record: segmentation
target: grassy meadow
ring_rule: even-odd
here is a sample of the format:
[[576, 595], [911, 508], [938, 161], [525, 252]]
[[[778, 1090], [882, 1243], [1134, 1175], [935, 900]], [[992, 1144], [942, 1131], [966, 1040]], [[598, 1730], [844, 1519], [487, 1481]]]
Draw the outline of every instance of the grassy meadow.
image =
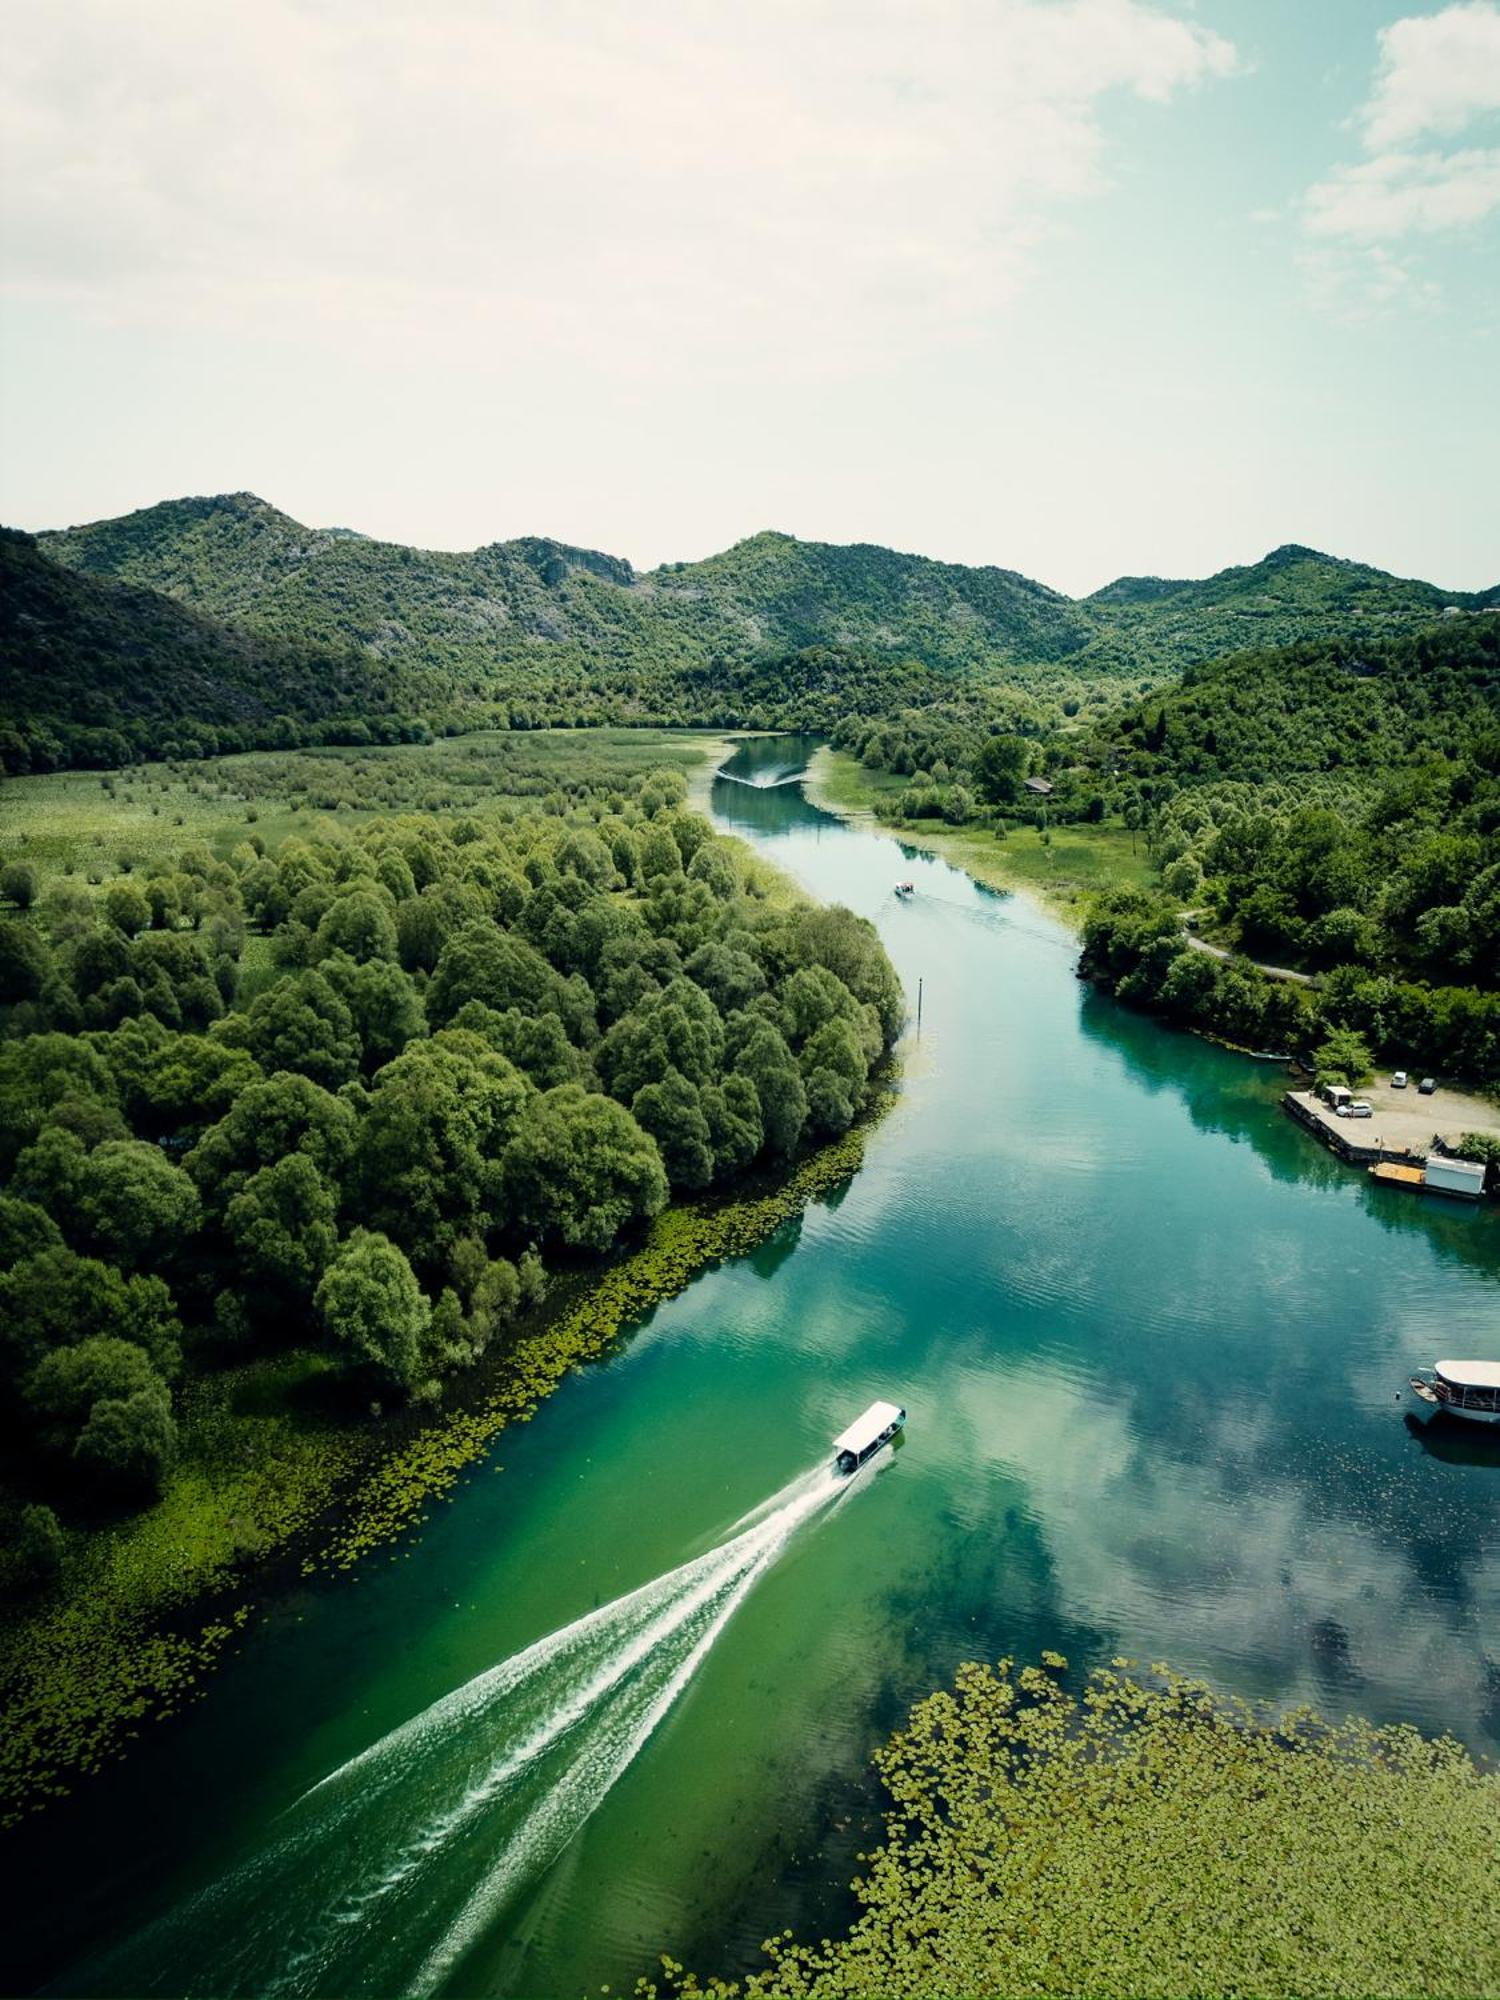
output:
[[868, 769], [849, 753], [823, 748], [814, 761], [810, 794], [829, 809], [843, 813], [868, 813], [899, 832], [909, 844], [935, 854], [993, 888], [1033, 894], [1076, 929], [1082, 922], [1086, 899], [1110, 888], [1151, 886], [1156, 872], [1147, 854], [1145, 836], [1118, 825], [1071, 824], [1042, 831], [1030, 826], [1010, 826], [1002, 840], [988, 827], [951, 827], [940, 821], [905, 822], [899, 816], [899, 801], [910, 781], [889, 771]]
[[616, 729], [478, 733], [427, 744], [249, 753], [196, 762], [152, 763], [117, 773], [70, 771], [5, 780], [0, 786], [0, 852], [7, 861], [24, 860], [36, 870], [41, 891], [58, 878], [98, 887], [123, 872], [148, 876], [195, 842], [223, 858], [252, 835], [272, 849], [290, 834], [313, 835], [337, 823], [359, 823], [381, 812], [463, 813], [479, 819], [584, 782], [627, 782], [653, 767], [672, 767], [688, 779], [711, 771], [725, 745], [718, 736], [698, 732]]

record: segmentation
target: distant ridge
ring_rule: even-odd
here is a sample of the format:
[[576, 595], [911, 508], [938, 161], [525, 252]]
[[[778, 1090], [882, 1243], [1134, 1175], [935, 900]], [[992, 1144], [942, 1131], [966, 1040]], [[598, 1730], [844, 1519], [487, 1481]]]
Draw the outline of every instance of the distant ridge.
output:
[[1385, 639], [1500, 600], [1500, 590], [1458, 594], [1293, 544], [1203, 580], [1123, 577], [1077, 600], [1008, 568], [946, 563], [869, 544], [828, 545], [765, 529], [708, 558], [639, 572], [625, 558], [534, 535], [449, 553], [384, 542], [348, 528], [309, 528], [252, 492], [171, 499], [120, 517], [13, 541], [6, 588], [29, 603], [5, 625], [5, 715], [76, 729], [136, 718], [135, 742], [177, 742], [196, 723], [217, 727], [226, 745], [262, 740], [268, 716], [341, 721], [351, 741], [364, 723], [381, 731], [599, 721], [828, 727], [851, 714], [881, 715], [1006, 685], [1022, 700], [1060, 705], [1065, 693], [1147, 690], [1226, 653], [1348, 634]]
[[425, 551], [340, 530], [307, 528], [254, 494], [240, 493], [166, 501], [120, 518], [42, 535], [39, 546], [69, 568], [146, 585], [212, 616], [265, 631], [351, 644], [430, 667], [455, 661], [494, 666], [539, 642], [575, 648], [582, 664], [617, 664], [627, 656], [686, 664], [815, 646], [857, 647], [957, 674], [1030, 670], [1066, 660], [1094, 677], [1150, 671], [1158, 677], [1238, 645], [1316, 636], [1354, 617], [1405, 630], [1453, 605], [1471, 610], [1492, 593], [1449, 592], [1292, 543], [1203, 580], [1121, 577], [1085, 599], [1073, 599], [1009, 568], [949, 564], [868, 544], [831, 545], [765, 529], [715, 556], [640, 573], [625, 559], [538, 536], [492, 543], [468, 552]]

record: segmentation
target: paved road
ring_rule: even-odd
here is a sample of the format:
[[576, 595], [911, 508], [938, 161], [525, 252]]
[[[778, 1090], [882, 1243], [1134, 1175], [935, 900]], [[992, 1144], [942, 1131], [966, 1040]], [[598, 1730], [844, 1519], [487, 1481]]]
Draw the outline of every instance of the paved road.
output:
[[[1314, 986], [1317, 982], [1313, 976], [1296, 970], [1250, 961], [1265, 975], [1275, 980]], [[1213, 944], [1184, 927], [1184, 934], [1189, 945], [1221, 960], [1227, 960], [1237, 955], [1227, 949]]]

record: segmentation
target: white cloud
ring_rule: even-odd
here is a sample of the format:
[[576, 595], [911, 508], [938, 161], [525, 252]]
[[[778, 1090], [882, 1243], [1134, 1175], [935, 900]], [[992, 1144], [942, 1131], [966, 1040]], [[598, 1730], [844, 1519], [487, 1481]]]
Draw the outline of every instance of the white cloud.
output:
[[[1339, 166], [1309, 189], [1303, 204], [1303, 226], [1312, 237], [1370, 245], [1474, 227], [1500, 209], [1500, 147], [1484, 144], [1438, 145], [1434, 139], [1456, 139], [1500, 109], [1500, 5], [1494, 0], [1463, 0], [1432, 15], [1405, 17], [1380, 32], [1378, 67], [1373, 92], [1353, 122], [1362, 135], [1366, 158]], [[1389, 292], [1396, 262], [1375, 259], [1376, 288]]]
[[1458, 132], [1478, 114], [1500, 109], [1500, 9], [1489, 0], [1465, 0], [1431, 15], [1406, 17], [1379, 34], [1379, 69], [1375, 90], [1362, 115], [1365, 142], [1372, 149], [1403, 145], [1428, 133]]
[[1344, 237], [1371, 241], [1416, 233], [1429, 233], [1478, 223], [1500, 206], [1500, 148], [1471, 148], [1456, 152], [1382, 153], [1369, 160], [1341, 168], [1308, 192], [1305, 208], [1305, 225], [1313, 235]]
[[348, 0], [261, 0], [253, 9], [204, 6], [200, 0], [5, 0], [8, 64], [0, 95], [1, 216], [10, 289], [127, 322], [231, 322], [304, 338], [310, 321], [332, 337], [515, 360], [568, 348], [609, 365], [658, 364], [684, 349], [736, 369], [823, 351], [834, 366], [919, 336], [963, 337], [1015, 290], [1056, 206], [1107, 185], [1100, 102], [1115, 91], [1158, 102], [1236, 65], [1226, 40], [1141, 0], [772, 0], [734, 11], [656, 0], [617, 10], [594, 0], [438, 0], [422, 8]]

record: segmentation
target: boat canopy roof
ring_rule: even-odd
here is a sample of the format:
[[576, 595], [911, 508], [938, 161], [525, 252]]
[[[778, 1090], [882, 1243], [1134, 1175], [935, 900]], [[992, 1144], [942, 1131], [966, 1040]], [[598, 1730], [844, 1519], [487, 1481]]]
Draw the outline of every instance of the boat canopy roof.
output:
[[1441, 1360], [1436, 1363], [1436, 1373], [1444, 1382], [1453, 1387], [1500, 1389], [1500, 1361], [1471, 1360]]
[[834, 1441], [833, 1448], [836, 1453], [849, 1452], [858, 1455], [871, 1445], [891, 1426], [902, 1421], [904, 1413], [898, 1405], [885, 1401], [876, 1401]]

